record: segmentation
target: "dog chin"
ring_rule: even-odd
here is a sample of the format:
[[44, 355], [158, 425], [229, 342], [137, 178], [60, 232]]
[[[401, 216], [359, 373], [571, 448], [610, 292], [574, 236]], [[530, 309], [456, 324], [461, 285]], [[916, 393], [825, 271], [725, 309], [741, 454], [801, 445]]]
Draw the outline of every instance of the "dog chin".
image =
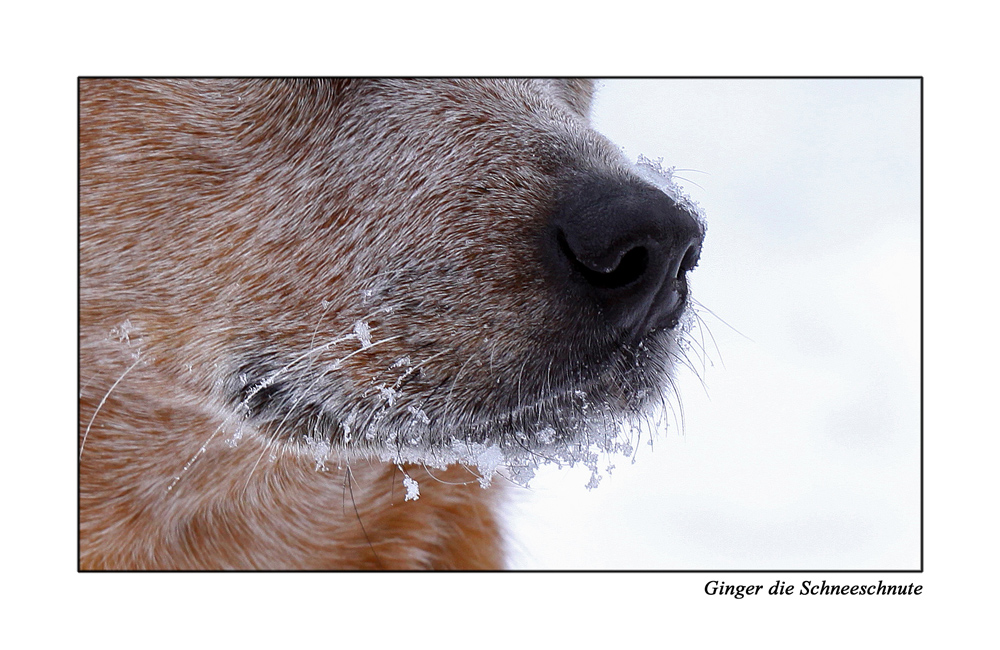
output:
[[[654, 331], [637, 344], [621, 347], [585, 381], [568, 382], [565, 386], [550, 387], [544, 394], [521, 395], [514, 406], [502, 406], [493, 401], [463, 406], [408, 401], [404, 393], [383, 389], [364, 396], [283, 410], [279, 407], [260, 409], [254, 417], [259, 430], [271, 439], [280, 438], [321, 465], [331, 461], [346, 463], [374, 460], [400, 465], [413, 463], [441, 469], [454, 464], [466, 465], [486, 487], [495, 472], [518, 484], [527, 485], [541, 466], [549, 464], [560, 466], [582, 464], [592, 471], [590, 487], [596, 486], [603, 473], [598, 461], [617, 455], [632, 456], [647, 424], [663, 422], [677, 397], [672, 388], [672, 372], [693, 319], [689, 307], [679, 327]], [[338, 408], [335, 403], [352, 403], [351, 409]]]

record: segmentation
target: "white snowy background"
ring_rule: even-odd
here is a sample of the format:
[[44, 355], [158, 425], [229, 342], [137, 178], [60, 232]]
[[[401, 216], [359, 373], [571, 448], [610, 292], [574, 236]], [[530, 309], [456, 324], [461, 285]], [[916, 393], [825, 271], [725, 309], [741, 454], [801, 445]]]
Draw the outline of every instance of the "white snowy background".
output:
[[602, 82], [593, 123], [634, 161], [640, 153], [674, 167], [687, 192], [706, 211], [709, 227], [701, 262], [692, 275], [693, 296], [701, 305], [702, 327], [692, 336], [706, 347], [690, 355], [697, 373], [681, 368], [678, 374], [684, 427], [672, 422], [649, 446], [642, 443], [634, 464], [621, 457], [596, 490], [584, 489], [590, 475], [586, 468], [542, 471], [508, 511], [515, 569], [917, 569], [920, 565], [920, 81], [916, 79], [617, 79]]

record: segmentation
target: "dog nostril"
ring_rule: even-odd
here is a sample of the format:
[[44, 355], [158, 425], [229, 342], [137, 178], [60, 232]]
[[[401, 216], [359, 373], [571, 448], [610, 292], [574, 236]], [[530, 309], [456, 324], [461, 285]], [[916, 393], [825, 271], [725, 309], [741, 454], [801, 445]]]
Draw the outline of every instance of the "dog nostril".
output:
[[649, 251], [644, 247], [638, 246], [627, 251], [609, 268], [595, 268], [597, 264], [589, 264], [581, 260], [574, 252], [567, 241], [564, 233], [561, 230], [558, 234], [559, 244], [565, 256], [590, 286], [599, 289], [613, 289], [627, 286], [639, 280], [646, 271], [649, 263]]
[[599, 288], [614, 288], [627, 286], [641, 278], [646, 271], [650, 255], [645, 247], [637, 247], [628, 251], [621, 259], [617, 266], [612, 271], [607, 273], [592, 272], [584, 275], [592, 285]]

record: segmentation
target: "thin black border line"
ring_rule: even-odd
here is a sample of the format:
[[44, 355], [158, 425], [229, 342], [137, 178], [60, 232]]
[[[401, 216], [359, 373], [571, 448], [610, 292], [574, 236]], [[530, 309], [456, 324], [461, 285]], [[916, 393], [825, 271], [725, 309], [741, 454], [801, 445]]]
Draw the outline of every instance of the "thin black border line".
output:
[[920, 371], [920, 412], [919, 417], [920, 427], [920, 572], [924, 572], [924, 553], [925, 549], [924, 536], [925, 517], [924, 506], [924, 455], [925, 451], [924, 434], [925, 399], [924, 386], [924, 80], [921, 76], [920, 81], [920, 229], [920, 305], [919, 309], [920, 325], [920, 359], [919, 363]]
[[[307, 76], [303, 77], [289, 76], [192, 75], [79, 75], [76, 80], [115, 80], [132, 79], [155, 80], [169, 79], [204, 80], [271, 80], [304, 79], [312, 80], [325, 79], [388, 79], [411, 80], [434, 79], [537, 79], [542, 77], [528, 76], [493, 76], [477, 77], [446, 75], [384, 77], [358, 76]], [[610, 75], [598, 77], [556, 77], [565, 79], [582, 78], [617, 80], [921, 80], [925, 78], [920, 75], [862, 75], [792, 76], [771, 75], [749, 76], [672, 76], [654, 77], [646, 76]]]
[[81, 406], [82, 390], [81, 345], [82, 285], [81, 262], [81, 207], [82, 191], [81, 172], [82, 164], [81, 119], [81, 94], [82, 78], [77, 78], [77, 100], [76, 112], [77, 116], [76, 130], [77, 138], [77, 220], [76, 227], [78, 244], [76, 253], [77, 273], [77, 354], [76, 358], [77, 390], [76, 405], [78, 430], [77, 435], [78, 446], [75, 455], [75, 463], [77, 470], [77, 509], [76, 513], [77, 549], [77, 573], [81, 572], [82, 545], [81, 536], [81, 469], [82, 443], [80, 439], [80, 431], [82, 410]]
[[[538, 574], [557, 573], [614, 574], [619, 573], [686, 574], [922, 574], [925, 570], [925, 489], [924, 444], [925, 402], [924, 385], [924, 165], [924, 75], [894, 76], [848, 76], [677, 76], [659, 77], [637, 76], [604, 76], [597, 79], [670, 80], [919, 80], [919, 152], [920, 160], [919, 183], [920, 264], [919, 279], [919, 356], [920, 522], [920, 554], [919, 569], [607, 569], [510, 569], [481, 571], [459, 570], [454, 573]], [[77, 479], [77, 573], [139, 573], [143, 574], [162, 573], [365, 573], [373, 570], [353, 569], [301, 570], [276, 569], [214, 570], [176, 570], [94, 569], [84, 570], [80, 567], [82, 544], [80, 535], [81, 477], [79, 455], [79, 430], [76, 455]], [[81, 169], [81, 113], [82, 81], [92, 79], [111, 79], [134, 78], [127, 76], [94, 76], [82, 75], [77, 77], [77, 317], [77, 423], [79, 428], [81, 409], [80, 399], [81, 369], [80, 357], [81, 277], [80, 271], [81, 201], [82, 194]], [[146, 79], [284, 79], [290, 77], [190, 76], [157, 75], [136, 77]], [[425, 573], [425, 570], [379, 570], [386, 573]], [[429, 77], [398, 77], [413, 79], [452, 78], [447, 76]], [[363, 77], [302, 77], [311, 79], [324, 78], [367, 78]], [[509, 77], [525, 79], [533, 77]]]

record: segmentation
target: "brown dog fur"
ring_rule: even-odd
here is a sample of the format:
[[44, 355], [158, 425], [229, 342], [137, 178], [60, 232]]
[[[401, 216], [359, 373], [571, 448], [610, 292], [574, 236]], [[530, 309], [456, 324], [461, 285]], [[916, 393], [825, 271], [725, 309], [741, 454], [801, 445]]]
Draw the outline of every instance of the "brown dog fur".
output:
[[[444, 453], [459, 435], [468, 447], [491, 444], [488, 432], [527, 413], [560, 424], [574, 387], [601, 388], [603, 404], [634, 402], [620, 369], [584, 381], [565, 333], [577, 317], [547, 300], [543, 265], [527, 253], [562, 183], [582, 168], [633, 178], [635, 172], [587, 122], [592, 87], [588, 82], [528, 80], [84, 80], [80, 81], [80, 566], [85, 569], [261, 569], [374, 568], [491, 569], [504, 567], [504, 545], [497, 510], [503, 487]], [[415, 480], [420, 498], [406, 499]]]

